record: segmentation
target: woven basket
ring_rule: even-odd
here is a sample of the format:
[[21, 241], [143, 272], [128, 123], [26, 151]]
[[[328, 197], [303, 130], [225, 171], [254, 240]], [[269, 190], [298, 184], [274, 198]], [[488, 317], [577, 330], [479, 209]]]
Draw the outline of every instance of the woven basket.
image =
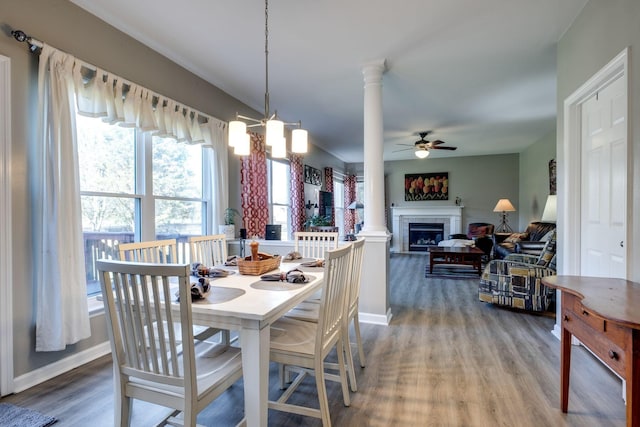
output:
[[274, 256], [268, 254], [258, 253], [260, 260], [256, 261], [252, 261], [250, 256], [238, 261], [238, 269], [240, 274], [247, 275], [260, 275], [273, 270], [278, 269], [281, 261], [281, 256], [279, 255]]

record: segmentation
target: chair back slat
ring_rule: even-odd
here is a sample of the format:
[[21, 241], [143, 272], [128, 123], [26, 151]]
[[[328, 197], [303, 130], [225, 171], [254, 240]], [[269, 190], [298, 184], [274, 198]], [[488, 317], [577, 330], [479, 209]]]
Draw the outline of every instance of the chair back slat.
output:
[[177, 248], [177, 243], [176, 239], [161, 240], [129, 243], [123, 243], [119, 244], [119, 258], [123, 261], [161, 264], [178, 263]]
[[339, 336], [346, 313], [347, 296], [349, 285], [352, 251], [352, 243], [336, 249], [325, 252], [324, 284], [319, 311], [318, 324], [319, 332], [316, 338], [316, 352], [324, 357], [332, 348]]
[[320, 259], [325, 258], [325, 252], [337, 248], [339, 241], [339, 234], [336, 232], [294, 232], [294, 251], [300, 253], [303, 258], [313, 258]]
[[[130, 375], [174, 385], [182, 385], [185, 376], [190, 376], [195, 363], [193, 347], [180, 344], [193, 342], [190, 289], [189, 278], [190, 270], [188, 265], [139, 263], [101, 260], [97, 263], [106, 307], [106, 313], [114, 358], [117, 362], [115, 366]], [[176, 285], [179, 291], [180, 301], [178, 306], [173, 304]], [[169, 278], [177, 278], [177, 282], [172, 282]]]
[[351, 268], [348, 304], [348, 312], [350, 315], [353, 311], [358, 309], [359, 298], [361, 279], [362, 267], [364, 256], [364, 239], [358, 239], [352, 243], [352, 264]]
[[190, 263], [198, 262], [209, 267], [216, 265], [222, 265], [227, 259], [227, 244], [225, 234], [216, 234], [218, 235], [198, 236], [193, 236], [189, 238], [190, 256]]

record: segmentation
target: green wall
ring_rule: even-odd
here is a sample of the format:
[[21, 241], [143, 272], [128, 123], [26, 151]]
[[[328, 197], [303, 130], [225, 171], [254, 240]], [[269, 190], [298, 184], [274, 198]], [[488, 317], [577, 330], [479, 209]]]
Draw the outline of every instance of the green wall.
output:
[[[500, 216], [492, 211], [498, 200], [502, 198], [509, 198], [514, 205], [519, 211], [519, 169], [520, 163], [518, 154], [445, 158], [421, 160], [391, 161], [385, 162], [386, 188], [386, 208], [390, 207], [392, 203], [397, 207], [406, 206], [415, 207], [441, 205], [453, 205], [456, 197], [460, 197], [464, 206], [462, 222], [463, 230], [466, 230], [467, 224], [473, 222], [486, 222], [498, 224]], [[420, 173], [448, 172], [450, 185], [449, 192], [449, 200], [416, 202], [404, 201], [404, 180], [405, 174]], [[509, 215], [509, 223], [513, 230], [519, 230], [521, 225], [517, 215]]]
[[550, 133], [520, 153], [520, 164], [519, 207], [518, 214], [520, 223], [524, 229], [528, 223], [540, 220], [549, 192], [549, 173], [548, 164], [550, 160], [556, 158], [556, 131]]

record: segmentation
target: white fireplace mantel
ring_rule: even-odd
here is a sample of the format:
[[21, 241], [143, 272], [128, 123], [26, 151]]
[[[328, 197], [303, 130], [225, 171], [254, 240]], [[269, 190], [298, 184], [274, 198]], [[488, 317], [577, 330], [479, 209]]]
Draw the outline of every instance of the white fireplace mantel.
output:
[[424, 206], [420, 207], [391, 207], [392, 219], [392, 231], [393, 235], [392, 242], [392, 251], [397, 252], [404, 252], [408, 251], [408, 224], [411, 223], [421, 222], [440, 223], [444, 224], [444, 235], [461, 233], [462, 206]]

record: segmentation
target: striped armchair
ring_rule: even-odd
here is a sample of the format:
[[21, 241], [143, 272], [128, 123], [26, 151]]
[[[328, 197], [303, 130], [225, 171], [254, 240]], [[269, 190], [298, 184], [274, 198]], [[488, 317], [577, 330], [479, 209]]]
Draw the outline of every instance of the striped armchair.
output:
[[555, 256], [556, 240], [555, 235], [547, 243], [542, 253], [538, 256], [519, 254], [512, 254], [501, 260], [493, 260], [486, 266], [481, 278], [479, 286], [479, 301], [531, 311], [542, 312], [547, 310], [555, 292], [543, 285], [541, 281], [543, 277], [556, 274], [555, 265]]

